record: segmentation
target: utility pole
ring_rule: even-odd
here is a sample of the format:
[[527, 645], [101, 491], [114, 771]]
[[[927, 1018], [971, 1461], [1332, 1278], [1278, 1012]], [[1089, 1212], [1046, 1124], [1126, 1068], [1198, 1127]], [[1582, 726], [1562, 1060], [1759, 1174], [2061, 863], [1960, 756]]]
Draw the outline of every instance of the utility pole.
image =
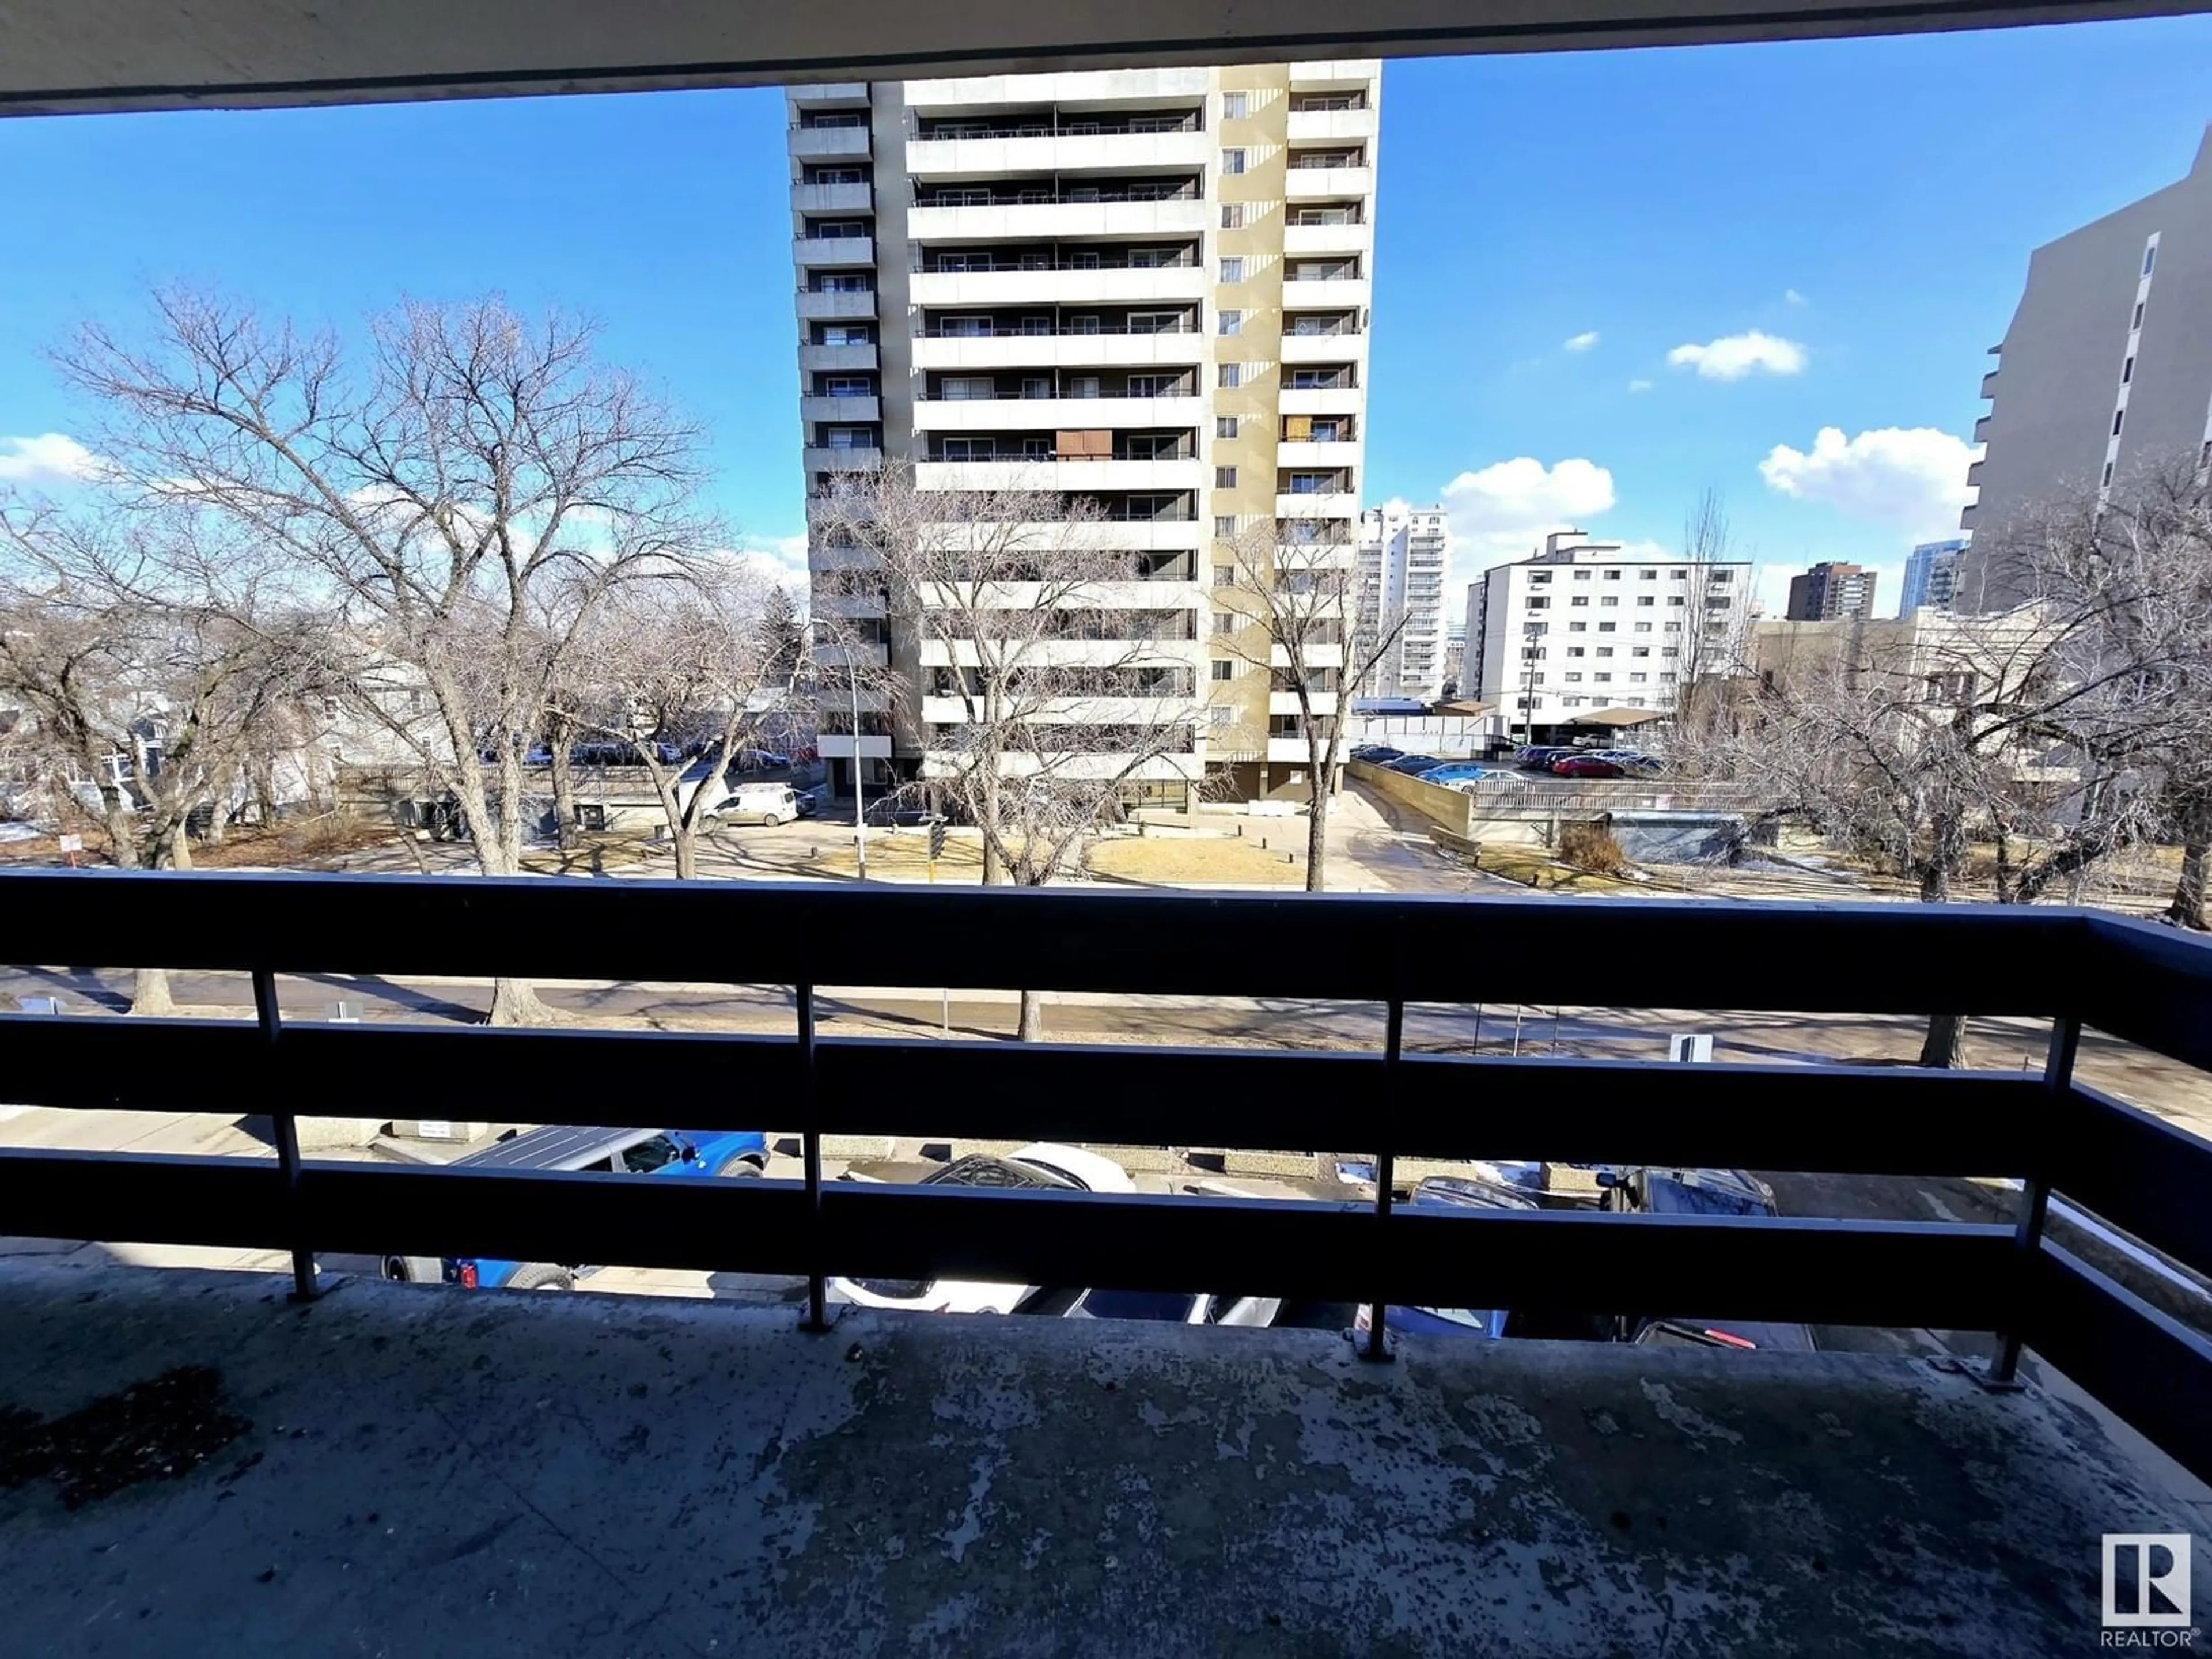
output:
[[855, 798], [855, 821], [858, 879], [866, 879], [866, 842], [865, 817], [865, 792], [863, 778], [857, 664], [851, 660], [851, 651], [848, 646], [847, 669], [851, 704], [852, 728], [854, 741], [852, 759]]
[[1534, 642], [1538, 636], [1536, 624], [1524, 624], [1523, 647], [1524, 683], [1522, 711], [1525, 744], [1534, 744], [1534, 683], [1537, 675], [1536, 653], [1540, 648]]

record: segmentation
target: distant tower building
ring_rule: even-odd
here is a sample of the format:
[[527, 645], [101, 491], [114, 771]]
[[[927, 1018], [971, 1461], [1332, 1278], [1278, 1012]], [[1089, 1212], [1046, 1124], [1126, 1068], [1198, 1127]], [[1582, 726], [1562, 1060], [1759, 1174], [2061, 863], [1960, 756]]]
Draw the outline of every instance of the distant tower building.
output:
[[1814, 621], [1844, 617], [1869, 618], [1873, 612], [1877, 573], [1853, 563], [1821, 562], [1791, 580], [1786, 616], [1792, 621]]
[[1948, 611], [1954, 607], [1960, 560], [1970, 544], [1965, 538], [1917, 544], [1912, 549], [1905, 569], [1899, 615], [1909, 617], [1917, 609], [1926, 608]]
[[1987, 452], [1967, 472], [1979, 498], [1961, 513], [1960, 526], [1975, 533], [1958, 579], [1957, 609], [1975, 613], [2006, 609], [2028, 596], [2027, 574], [2008, 554], [2008, 531], [2044, 503], [2127, 490], [2134, 476], [2212, 464], [2212, 131], [2209, 131], [2187, 177], [2034, 250], [2022, 295], [1981, 390], [1992, 406], [1973, 431]]
[[1449, 536], [1443, 507], [1411, 508], [1395, 506], [1364, 511], [1359, 524], [1360, 596], [1357, 631], [1364, 643], [1372, 641], [1384, 620], [1404, 616], [1404, 624], [1381, 659], [1372, 679], [1372, 695], [1432, 700], [1439, 695], [1444, 677], [1443, 579]]

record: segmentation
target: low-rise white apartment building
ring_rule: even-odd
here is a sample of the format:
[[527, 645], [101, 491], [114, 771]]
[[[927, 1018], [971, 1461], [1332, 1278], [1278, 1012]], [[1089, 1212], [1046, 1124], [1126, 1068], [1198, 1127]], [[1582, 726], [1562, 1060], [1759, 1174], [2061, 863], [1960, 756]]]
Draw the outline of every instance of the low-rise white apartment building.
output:
[[1465, 695], [1494, 705], [1517, 732], [1569, 725], [1598, 709], [1673, 710], [1683, 685], [1697, 677], [1729, 672], [1740, 664], [1753, 580], [1748, 561], [1709, 562], [1628, 555], [1620, 544], [1590, 542], [1572, 532], [1554, 533], [1530, 559], [1491, 568], [1468, 590]]
[[1412, 697], [1431, 702], [1440, 695], [1445, 674], [1444, 582], [1449, 532], [1443, 507], [1416, 508], [1393, 505], [1363, 512], [1360, 522], [1360, 583], [1356, 653], [1363, 659], [1371, 652], [1378, 629], [1403, 617], [1403, 624], [1378, 661], [1369, 690], [1372, 696]]

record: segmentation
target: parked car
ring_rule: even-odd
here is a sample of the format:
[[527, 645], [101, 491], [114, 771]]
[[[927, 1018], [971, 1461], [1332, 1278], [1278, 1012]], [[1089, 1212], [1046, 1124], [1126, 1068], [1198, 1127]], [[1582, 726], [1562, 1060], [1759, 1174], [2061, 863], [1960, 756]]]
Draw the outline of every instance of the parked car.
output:
[[822, 810], [826, 793], [822, 787], [794, 791], [794, 801], [799, 817], [810, 818], [817, 817]]
[[1593, 754], [1581, 754], [1561, 758], [1552, 764], [1549, 769], [1556, 775], [1570, 778], [1618, 778], [1624, 775], [1624, 768], [1617, 763]]
[[1414, 754], [1405, 754], [1386, 763], [1384, 769], [1407, 775], [1419, 775], [1443, 763], [1437, 757]]
[[1524, 769], [1536, 771], [1547, 771], [1555, 761], [1580, 752], [1570, 746], [1556, 745], [1528, 745], [1521, 749], [1515, 756], [1516, 763]]
[[[1533, 1211], [1541, 1207], [1534, 1197], [1511, 1186], [1474, 1177], [1429, 1176], [1419, 1181], [1408, 1198], [1408, 1205], [1415, 1207], [1490, 1210]], [[1504, 1310], [1459, 1307], [1391, 1307], [1388, 1317], [1393, 1329], [1415, 1334], [1500, 1338], [1509, 1334], [1510, 1314]], [[1362, 1304], [1355, 1310], [1354, 1329], [1364, 1333], [1371, 1327], [1371, 1304]]]
[[[1720, 1169], [1654, 1168], [1638, 1167], [1605, 1170], [1599, 1177], [1607, 1192], [1607, 1208], [1646, 1213], [1719, 1217], [1771, 1217], [1779, 1212], [1771, 1186], [1745, 1171]], [[1648, 1346], [1701, 1346], [1760, 1350], [1809, 1351], [1818, 1346], [1808, 1326], [1779, 1322], [1698, 1319], [1668, 1316], [1632, 1320], [1631, 1341]]]
[[[768, 1159], [767, 1139], [758, 1132], [587, 1127], [555, 1125], [521, 1133], [455, 1161], [453, 1168], [737, 1178], [761, 1176]], [[389, 1255], [382, 1261], [382, 1278], [397, 1280], [452, 1284], [468, 1288], [567, 1291], [598, 1268], [577, 1264], [516, 1261], [487, 1257], [431, 1258]]]
[[940, 816], [924, 805], [894, 796], [879, 796], [869, 801], [864, 813], [866, 822], [871, 826], [896, 828], [915, 827], [926, 824]]
[[803, 817], [796, 791], [786, 783], [745, 783], [736, 786], [734, 792], [709, 811], [708, 816], [730, 823], [758, 823], [771, 829]]
[[[1018, 1190], [1131, 1193], [1135, 1188], [1126, 1171], [1109, 1158], [1076, 1147], [1038, 1142], [1005, 1156], [978, 1154], [963, 1158], [927, 1176], [919, 1184]], [[981, 1281], [832, 1278], [829, 1285], [833, 1299], [864, 1306], [934, 1312], [1015, 1312], [1038, 1292], [1039, 1286]]]
[[1350, 753], [1350, 758], [1376, 764], [1382, 764], [1399, 758], [1404, 751], [1386, 745], [1370, 744], [1354, 748]]
[[1514, 774], [1474, 761], [1455, 761], [1443, 763], [1420, 774], [1423, 781], [1455, 787], [1462, 782], [1505, 779], [1519, 781]]
[[1194, 1325], [1216, 1325], [1257, 1328], [1271, 1325], [1281, 1311], [1280, 1298], [1184, 1292], [1160, 1292], [1094, 1289], [1079, 1292], [1063, 1314], [1064, 1317], [1130, 1319]]

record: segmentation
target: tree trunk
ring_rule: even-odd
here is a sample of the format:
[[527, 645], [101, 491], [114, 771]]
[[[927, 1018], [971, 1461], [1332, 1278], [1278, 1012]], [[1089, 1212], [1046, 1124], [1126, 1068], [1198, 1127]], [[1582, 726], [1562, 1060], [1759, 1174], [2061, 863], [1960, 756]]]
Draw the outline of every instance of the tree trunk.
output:
[[547, 727], [556, 823], [556, 842], [561, 849], [570, 849], [576, 842], [578, 824], [571, 746], [572, 729], [568, 720], [549, 714]]
[[494, 980], [493, 998], [487, 1024], [496, 1026], [547, 1025], [558, 1023], [559, 1016], [538, 997], [532, 985], [527, 981], [501, 977]]
[[1324, 891], [1327, 859], [1326, 828], [1330, 800], [1328, 785], [1334, 745], [1333, 742], [1326, 745], [1314, 744], [1310, 747], [1310, 793], [1305, 890], [1311, 892]]
[[2206, 904], [2208, 881], [2208, 861], [2212, 861], [2212, 840], [2199, 838], [2185, 842], [2179, 879], [2165, 918], [2181, 927], [2201, 931], [2207, 929]]
[[142, 968], [136, 971], [129, 1012], [133, 1015], [160, 1016], [172, 1013], [175, 1007], [168, 970], [156, 968]]
[[1954, 1014], [1931, 1015], [1917, 1064], [1924, 1067], [1951, 1069], [1964, 1064], [1964, 1017]]
[[1043, 1038], [1041, 999], [1037, 992], [1025, 989], [1020, 993], [1018, 1039], [1024, 1042], [1038, 1042]]
[[670, 837], [674, 860], [676, 878], [683, 880], [696, 879], [699, 872], [696, 829], [687, 827], [675, 830]]
[[[1962, 816], [1940, 813], [1934, 823], [1934, 844], [1923, 871], [1920, 902], [1940, 904], [1948, 901], [1954, 865], [1964, 860], [1965, 828]], [[1918, 1063], [1924, 1067], [1951, 1069], [1964, 1063], [1964, 1016], [1950, 1014], [1930, 1015]]]

